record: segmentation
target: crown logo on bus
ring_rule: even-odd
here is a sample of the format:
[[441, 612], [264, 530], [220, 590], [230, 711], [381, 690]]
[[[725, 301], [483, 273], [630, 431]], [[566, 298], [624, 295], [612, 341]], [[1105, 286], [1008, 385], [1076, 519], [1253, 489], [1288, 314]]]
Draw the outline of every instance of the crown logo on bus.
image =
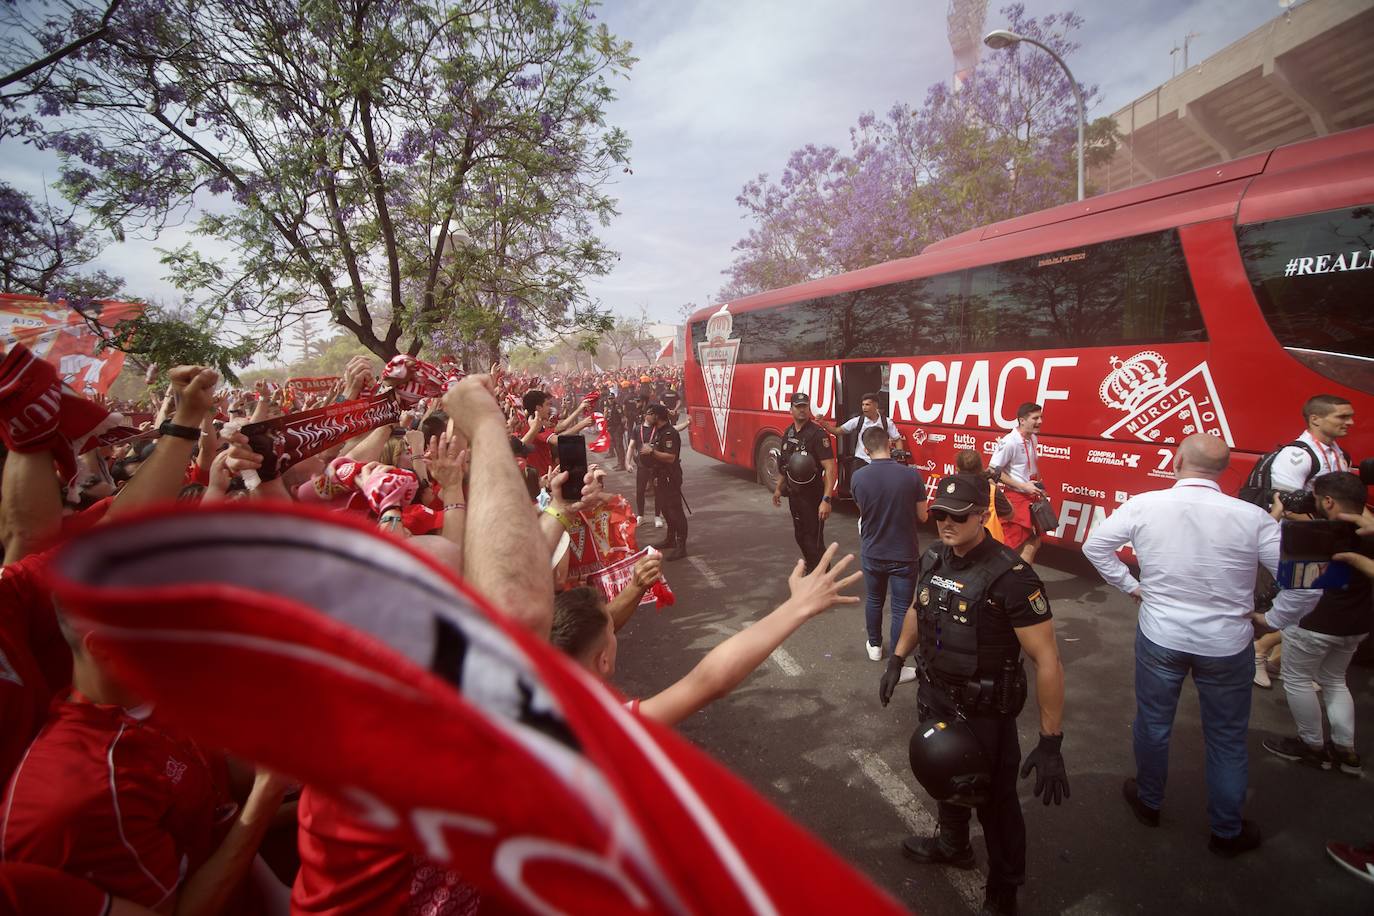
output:
[[1109, 407], [1128, 412], [1134, 412], [1146, 401], [1167, 387], [1167, 363], [1162, 355], [1154, 351], [1143, 351], [1123, 361], [1118, 356], [1112, 356], [1109, 361], [1114, 370], [1104, 379], [1099, 389], [1100, 399]]
[[728, 304], [723, 306], [707, 320], [706, 335], [707, 340], [713, 343], [723, 341], [729, 338], [733, 330], [733, 319], [728, 310]]

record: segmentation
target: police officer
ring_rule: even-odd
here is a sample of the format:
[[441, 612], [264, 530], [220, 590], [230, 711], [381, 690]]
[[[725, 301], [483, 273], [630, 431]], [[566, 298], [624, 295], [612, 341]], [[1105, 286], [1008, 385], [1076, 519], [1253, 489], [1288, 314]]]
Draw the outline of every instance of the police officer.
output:
[[680, 454], [681, 446], [680, 435], [672, 424], [670, 411], [663, 404], [651, 404], [644, 415], [654, 426], [648, 443], [641, 448], [641, 462], [651, 468], [654, 479], [656, 508], [662, 513], [667, 525], [667, 536], [659, 546], [664, 552], [664, 561], [670, 561], [685, 558], [688, 527], [681, 489], [683, 479]]
[[[900, 679], [904, 656], [919, 644], [918, 710], [921, 722], [911, 746], [911, 764], [918, 779], [938, 797], [939, 831], [934, 837], [910, 837], [903, 841], [904, 855], [916, 861], [971, 869], [976, 864], [968, 833], [973, 805], [983, 829], [990, 868], [983, 914], [1015, 913], [1017, 888], [1025, 879], [1026, 834], [1016, 788], [1020, 749], [1015, 721], [1028, 694], [1022, 651], [1035, 662], [1041, 738], [1019, 772], [1023, 778], [1036, 769], [1035, 794], [1058, 805], [1069, 791], [1060, 745], [1062, 741], [1063, 673], [1044, 586], [1029, 564], [985, 531], [988, 507], [986, 480], [969, 474], [942, 477], [928, 510], [941, 541], [922, 555], [914, 613], [907, 613], [898, 643], [880, 682], [880, 701], [886, 705]], [[946, 766], [951, 754], [947, 745], [968, 742], [963, 757], [985, 761], [981, 792], [962, 798], [933, 789], [929, 768]]]
[[794, 535], [803, 555], [807, 575], [815, 568], [825, 550], [824, 523], [831, 513], [833, 495], [837, 484], [837, 467], [830, 436], [812, 419], [809, 394], [798, 392], [792, 395], [790, 403], [793, 422], [784, 434], [779, 457], [779, 471], [773, 498], [773, 506], [780, 506], [783, 494], [789, 496], [789, 507], [794, 526]]

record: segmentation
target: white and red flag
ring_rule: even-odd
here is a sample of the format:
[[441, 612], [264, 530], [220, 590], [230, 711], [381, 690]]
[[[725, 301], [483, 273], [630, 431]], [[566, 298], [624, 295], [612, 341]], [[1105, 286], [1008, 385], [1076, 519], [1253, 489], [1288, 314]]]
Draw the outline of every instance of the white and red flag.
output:
[[675, 734], [630, 712], [609, 688], [502, 615], [430, 559], [354, 520], [295, 507], [248, 503], [194, 512], [166, 508], [94, 529], [61, 548], [52, 566], [56, 594], [76, 627], [93, 631], [93, 643], [120, 682], [156, 703], [164, 720], [196, 740], [300, 778], [314, 790], [344, 801], [370, 829], [461, 873], [503, 912], [629, 914], [849, 912], [896, 915], [902, 908], [736, 778]]

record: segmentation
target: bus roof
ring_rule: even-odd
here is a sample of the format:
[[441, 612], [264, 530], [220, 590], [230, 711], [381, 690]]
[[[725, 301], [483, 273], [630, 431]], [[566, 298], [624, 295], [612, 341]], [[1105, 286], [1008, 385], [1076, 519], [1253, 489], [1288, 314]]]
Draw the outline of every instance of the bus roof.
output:
[[[926, 246], [919, 255], [743, 297], [728, 304], [734, 313], [846, 292], [973, 265], [987, 259], [998, 260], [1031, 252], [1005, 252], [1001, 243], [983, 249], [982, 244], [1003, 242], [1018, 234], [1076, 220], [1097, 224], [1093, 217], [1134, 206], [1147, 205], [1151, 225], [1138, 229], [1147, 232], [1163, 221], [1176, 226], [1211, 218], [1235, 215], [1250, 179], [1292, 171], [1301, 172], [1317, 164], [1374, 152], [1374, 126], [1367, 126], [1289, 145], [1133, 187], [971, 229]], [[695, 312], [688, 322], [703, 320], [721, 307], [719, 303]], [[1082, 243], [1081, 232], [1065, 233], [1064, 248]]]

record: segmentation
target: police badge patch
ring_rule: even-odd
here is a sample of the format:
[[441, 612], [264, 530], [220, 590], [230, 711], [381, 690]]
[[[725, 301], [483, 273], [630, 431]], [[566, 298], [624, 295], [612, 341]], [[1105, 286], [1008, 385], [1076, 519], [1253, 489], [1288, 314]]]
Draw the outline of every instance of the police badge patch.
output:
[[1029, 601], [1036, 614], [1043, 615], [1048, 613], [1048, 604], [1041, 591], [1037, 590], [1029, 596]]
[[929, 605], [930, 597], [929, 588], [921, 588], [919, 595], [919, 603], [923, 606]]

